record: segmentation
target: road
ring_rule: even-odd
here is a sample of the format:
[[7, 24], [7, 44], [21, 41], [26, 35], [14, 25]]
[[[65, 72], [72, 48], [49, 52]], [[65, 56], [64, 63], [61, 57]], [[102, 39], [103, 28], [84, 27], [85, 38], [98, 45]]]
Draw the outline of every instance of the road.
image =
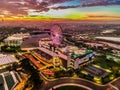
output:
[[60, 78], [58, 79], [53, 81], [49, 81], [45, 83], [44, 84], [42, 88], [42, 90], [48, 90], [53, 87], [61, 84], [65, 84], [68, 83], [73, 84], [77, 84], [85, 86], [91, 88], [93, 90], [105, 90], [110, 86], [105, 85], [107, 86], [101, 86], [88, 81], [83, 79], [79, 79], [69, 78]]
[[28, 57], [30, 61], [31, 59], [32, 63], [38, 68], [41, 68], [43, 66], [35, 60], [32, 56], [26, 53], [27, 54], [23, 54], [23, 57], [24, 55], [27, 59]]
[[[71, 78], [69, 77], [56, 79], [52, 81], [45, 80], [44, 76], [43, 78], [42, 75], [39, 76], [44, 80], [44, 83], [40, 89], [41, 90], [49, 90], [49, 89], [58, 85], [65, 84], [69, 84], [67, 83], [72, 84], [74, 84], [81, 85], [85, 87], [91, 88], [93, 90], [110, 90], [110, 89], [106, 89], [109, 87], [110, 88], [110, 86], [111, 85], [106, 84], [108, 85], [99, 85], [87, 80], [79, 78]], [[39, 68], [41, 68], [41, 66], [31, 55], [25, 54], [23, 55], [28, 58]]]
[[41, 60], [40, 56], [36, 53], [32, 53], [32, 54], [34, 57], [45, 65], [48, 65], [48, 63], [44, 62], [46, 61]]

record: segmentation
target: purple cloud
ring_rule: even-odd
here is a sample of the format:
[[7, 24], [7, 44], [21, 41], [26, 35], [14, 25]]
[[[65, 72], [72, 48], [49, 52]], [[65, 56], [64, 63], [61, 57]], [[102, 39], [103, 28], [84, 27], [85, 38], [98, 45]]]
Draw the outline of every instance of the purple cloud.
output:
[[[48, 7], [53, 5], [52, 9], [58, 10], [59, 9], [66, 9], [71, 8], [86, 7], [100, 6], [113, 5], [120, 5], [120, 0], [78, 0], [77, 5], [69, 5], [63, 6], [62, 3], [72, 2], [70, 1], [74, 2], [76, 0], [0, 0], [0, 11], [1, 11], [0, 15], [9, 16], [12, 15], [10, 16], [15, 15], [28, 15], [28, 11], [32, 9], [33, 10], [37, 11], [35, 12], [40, 12], [44, 11], [46, 12], [50, 10], [52, 8]], [[56, 4], [60, 4], [60, 6], [53, 6]], [[6, 11], [7, 13], [5, 13]], [[8, 15], [6, 14], [8, 13]]]
[[81, 6], [77, 5], [75, 6], [62, 6], [54, 7], [51, 9], [60, 10], [58, 9], [63, 9], [76, 8]]
[[84, 7], [99, 6], [103, 6], [112, 5], [120, 5], [120, 0], [80, 0], [82, 4], [81, 6]]

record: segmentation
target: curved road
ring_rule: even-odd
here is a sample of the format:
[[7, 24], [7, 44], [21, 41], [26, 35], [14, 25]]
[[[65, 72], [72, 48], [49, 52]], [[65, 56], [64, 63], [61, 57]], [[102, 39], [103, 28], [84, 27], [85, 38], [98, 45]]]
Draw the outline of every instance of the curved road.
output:
[[[44, 84], [43, 82], [42, 86], [40, 90], [49, 90], [51, 88], [59, 85], [71, 83], [69, 84], [75, 84], [87, 87], [92, 89], [93, 90], [111, 90], [106, 88], [110, 88], [111, 86], [110, 85], [112, 84], [108, 85], [109, 84], [105, 85], [99, 85], [87, 80], [79, 78], [75, 78], [77, 79], [69, 77], [56, 79], [52, 81], [49, 81], [45, 79], [46, 78], [42, 76], [44, 75], [40, 74], [40, 77], [44, 80]], [[25, 54], [23, 55], [28, 58], [39, 68], [42, 66], [35, 60], [34, 59], [31, 55]], [[113, 90], [119, 90], [115, 87], [114, 86], [115, 89]]]
[[77, 84], [85, 86], [91, 88], [93, 90], [108, 90], [106, 89], [110, 86], [105, 85], [107, 86], [101, 86], [88, 81], [83, 79], [79, 79], [69, 78], [62, 78], [52, 81], [45, 82], [42, 88], [42, 90], [48, 90], [53, 87], [57, 85], [69, 83], [72, 84]]

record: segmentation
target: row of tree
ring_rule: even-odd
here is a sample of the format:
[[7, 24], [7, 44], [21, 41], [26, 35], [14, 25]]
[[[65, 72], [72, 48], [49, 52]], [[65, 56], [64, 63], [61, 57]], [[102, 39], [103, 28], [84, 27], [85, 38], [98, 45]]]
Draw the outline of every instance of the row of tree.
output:
[[27, 83], [25, 86], [25, 88], [28, 86], [33, 86], [32, 90], [39, 90], [40, 87], [43, 81], [44, 80], [41, 80], [39, 72], [36, 68], [35, 69], [28, 59], [24, 59], [20, 61], [21, 65], [22, 69], [23, 67], [24, 72], [26, 72], [29, 76]]
[[2, 52], [11, 52], [15, 53], [21, 51], [20, 46], [10, 46], [4, 45], [6, 46], [2, 46], [1, 49]]

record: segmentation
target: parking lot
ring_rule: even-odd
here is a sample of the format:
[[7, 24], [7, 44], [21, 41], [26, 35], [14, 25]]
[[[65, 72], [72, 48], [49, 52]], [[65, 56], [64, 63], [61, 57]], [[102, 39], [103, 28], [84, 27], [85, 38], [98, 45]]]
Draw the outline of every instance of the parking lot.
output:
[[96, 67], [92, 65], [88, 65], [90, 66], [84, 67], [84, 71], [86, 71], [89, 75], [94, 76], [101, 78], [103, 78], [107, 76], [108, 75], [110, 74], [104, 70], [104, 69]]

